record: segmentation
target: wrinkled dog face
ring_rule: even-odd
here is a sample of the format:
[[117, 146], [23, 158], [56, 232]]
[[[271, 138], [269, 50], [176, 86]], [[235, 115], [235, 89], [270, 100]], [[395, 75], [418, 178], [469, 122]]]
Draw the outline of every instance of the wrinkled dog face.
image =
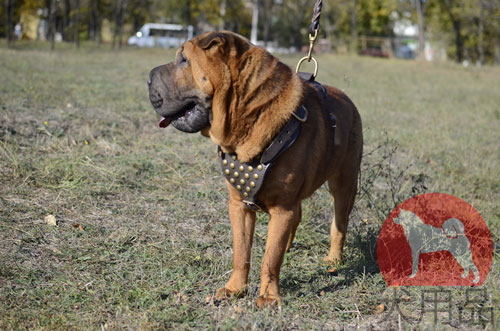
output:
[[216, 89], [229, 88], [232, 74], [229, 68], [232, 61], [239, 61], [241, 57], [251, 46], [247, 40], [229, 32], [212, 32], [197, 37], [184, 43], [177, 51], [175, 60], [165, 65], [154, 68], [150, 74], [148, 82], [150, 100], [157, 113], [163, 117], [160, 126], [165, 127], [171, 123], [176, 128], [184, 132], [193, 133], [209, 127], [212, 119], [212, 103]]
[[178, 50], [174, 61], [168, 64], [154, 68], [151, 72], [148, 80], [150, 100], [157, 113], [163, 117], [160, 126], [165, 127], [171, 123], [176, 128], [182, 131], [190, 133], [197, 132], [209, 125], [209, 117], [211, 109], [211, 103], [212, 97], [210, 89], [204, 89], [198, 84], [196, 75], [200, 75], [204, 76], [196, 64], [194, 66], [190, 58], [194, 45], [188, 42]]

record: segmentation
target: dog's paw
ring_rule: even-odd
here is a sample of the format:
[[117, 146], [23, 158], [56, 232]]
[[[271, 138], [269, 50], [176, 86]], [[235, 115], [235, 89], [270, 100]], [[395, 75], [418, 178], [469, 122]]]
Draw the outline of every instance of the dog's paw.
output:
[[332, 258], [328, 256], [324, 257], [323, 256], [323, 261], [327, 263], [329, 267], [328, 272], [331, 273], [338, 273], [337, 269], [341, 262], [340, 263], [340, 259], [334, 258]]
[[259, 296], [261, 297], [257, 298], [256, 303], [257, 307], [263, 309], [261, 308], [270, 307], [277, 307], [281, 306], [281, 301], [280, 297], [274, 296], [269, 296], [263, 297], [265, 296]]
[[224, 287], [217, 290], [215, 295], [215, 299], [219, 301], [234, 298], [240, 298], [244, 296], [246, 291], [243, 289], [236, 291], [228, 289]]

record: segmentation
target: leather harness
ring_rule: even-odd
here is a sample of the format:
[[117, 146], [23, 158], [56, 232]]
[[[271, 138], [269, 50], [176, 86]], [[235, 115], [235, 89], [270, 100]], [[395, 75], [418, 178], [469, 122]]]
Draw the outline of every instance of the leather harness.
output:
[[[267, 174], [279, 156], [289, 148], [296, 140], [299, 137], [302, 124], [307, 121], [308, 111], [304, 105], [300, 105], [288, 122], [275, 137], [262, 153], [249, 162], [241, 163], [238, 159], [236, 153], [224, 153], [219, 146], [218, 153], [221, 163], [222, 170], [225, 178], [242, 196], [244, 204], [249, 208], [254, 211], [268, 212], [267, 207], [260, 201], [256, 198]], [[311, 74], [299, 73], [299, 75], [302, 79], [319, 87], [323, 95], [323, 100], [328, 95], [323, 85], [315, 81]], [[337, 123], [334, 115], [330, 113], [329, 116], [332, 127], [334, 131]]]

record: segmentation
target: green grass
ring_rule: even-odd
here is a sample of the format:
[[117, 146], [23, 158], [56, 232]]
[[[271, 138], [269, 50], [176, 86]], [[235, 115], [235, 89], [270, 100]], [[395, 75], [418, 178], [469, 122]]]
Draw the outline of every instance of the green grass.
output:
[[[183, 134], [171, 128], [160, 130], [148, 99], [146, 80], [150, 69], [172, 60], [173, 51], [129, 49], [113, 51], [85, 46], [80, 51], [58, 45], [57, 51], [40, 50], [30, 44], [19, 44], [13, 51], [0, 46], [0, 293], [0, 329], [140, 329], [144, 328], [289, 329], [367, 328], [371, 324], [377, 328], [398, 328], [397, 313], [382, 323], [374, 308], [391, 294], [378, 270], [375, 247], [378, 231], [388, 212], [399, 202], [419, 192], [441, 192], [453, 194], [473, 204], [489, 225], [495, 245], [494, 262], [485, 286], [494, 301], [497, 320], [500, 315], [500, 269], [499, 264], [500, 221], [500, 72], [499, 68], [464, 68], [450, 63], [438, 64], [329, 55], [321, 56], [319, 81], [345, 90], [358, 107], [363, 118], [365, 146], [361, 192], [352, 216], [344, 260], [337, 275], [328, 274], [320, 258], [327, 254], [332, 203], [325, 187], [304, 203], [304, 216], [294, 244], [284, 263], [280, 282], [284, 306], [277, 310], [259, 310], [253, 305], [258, 290], [260, 263], [264, 251], [267, 218], [259, 215], [253, 252], [250, 290], [247, 297], [214, 306], [212, 297], [216, 289], [224, 285], [232, 267], [231, 231], [226, 209], [227, 197], [216, 155], [216, 147], [202, 136]], [[402, 322], [405, 327], [432, 328], [432, 317], [427, 315], [420, 324]], [[419, 288], [409, 288], [413, 302], [402, 308], [411, 310], [418, 306]], [[55, 214], [58, 226], [46, 225], [44, 216]], [[285, 57], [284, 61], [294, 66], [298, 57]], [[458, 298], [465, 292], [455, 288], [452, 293]]]

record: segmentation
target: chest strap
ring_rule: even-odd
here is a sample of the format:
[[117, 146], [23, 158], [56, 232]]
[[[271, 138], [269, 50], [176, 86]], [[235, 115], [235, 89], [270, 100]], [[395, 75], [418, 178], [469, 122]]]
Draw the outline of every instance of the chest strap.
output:
[[307, 120], [308, 111], [302, 104], [294, 113], [288, 122], [261, 154], [252, 160], [246, 163], [241, 163], [237, 158], [236, 153], [224, 153], [219, 146], [218, 152], [221, 163], [222, 170], [225, 177], [229, 182], [241, 195], [246, 206], [255, 211], [268, 212], [266, 206], [256, 198], [267, 174], [276, 159], [294, 143], [300, 134], [301, 124]]

